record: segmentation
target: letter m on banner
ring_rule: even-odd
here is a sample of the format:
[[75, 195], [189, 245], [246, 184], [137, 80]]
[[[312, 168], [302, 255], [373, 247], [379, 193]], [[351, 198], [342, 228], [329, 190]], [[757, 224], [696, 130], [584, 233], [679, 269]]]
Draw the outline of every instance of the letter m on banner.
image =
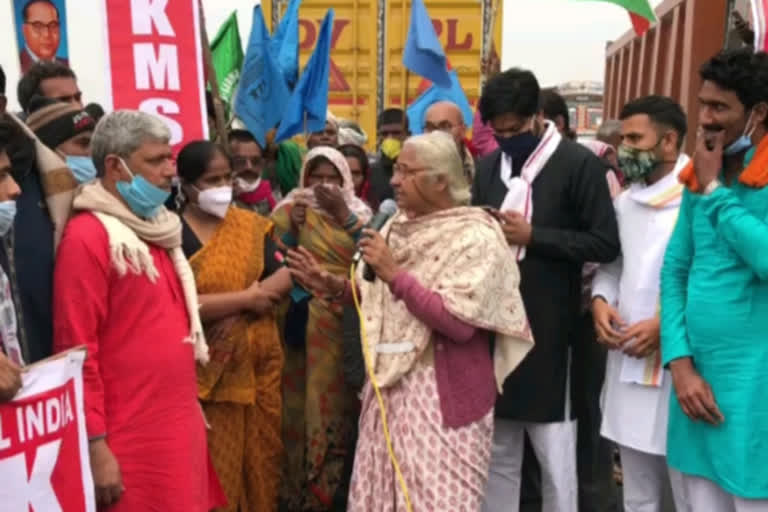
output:
[[104, 23], [107, 33], [107, 68], [108, 86], [112, 110], [125, 109], [139, 110], [156, 115], [166, 123], [171, 132], [171, 143], [176, 154], [186, 142], [207, 138], [207, 120], [198, 0], [103, 0]]
[[84, 349], [76, 349], [32, 366], [24, 374], [24, 386], [12, 402], [0, 404], [0, 506], [2, 510], [25, 512], [96, 512], [94, 490], [88, 455], [88, 444], [83, 407], [83, 390], [82, 371], [85, 354]]

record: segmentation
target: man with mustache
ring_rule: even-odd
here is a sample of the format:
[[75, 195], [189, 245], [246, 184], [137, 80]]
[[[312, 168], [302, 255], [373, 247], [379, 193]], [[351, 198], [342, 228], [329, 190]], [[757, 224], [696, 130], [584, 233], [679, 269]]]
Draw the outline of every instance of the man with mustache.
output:
[[68, 223], [57, 254], [54, 278], [54, 340], [57, 353], [84, 344], [89, 350], [84, 369], [84, 402], [92, 473], [98, 505], [113, 512], [160, 510], [170, 512], [206, 512], [222, 504], [220, 487], [209, 461], [205, 423], [197, 398], [196, 362], [207, 363], [208, 354], [200, 320], [195, 279], [182, 250], [182, 226], [179, 217], [164, 208], [176, 172], [170, 143], [171, 133], [161, 119], [139, 111], [122, 110], [105, 115], [94, 132], [91, 147], [98, 178], [78, 188], [72, 205], [77, 214]]
[[768, 458], [768, 375], [765, 371], [768, 347], [764, 341], [768, 326], [768, 184], [768, 55], [743, 48], [718, 54], [700, 69], [702, 84], [699, 91], [699, 135], [692, 163], [679, 176], [685, 187], [677, 223], [666, 252], [662, 273], [661, 306], [662, 363], [670, 369], [675, 393], [671, 400], [667, 441], [669, 466], [681, 472], [691, 509], [730, 512], [768, 510], [768, 467], [753, 462]]

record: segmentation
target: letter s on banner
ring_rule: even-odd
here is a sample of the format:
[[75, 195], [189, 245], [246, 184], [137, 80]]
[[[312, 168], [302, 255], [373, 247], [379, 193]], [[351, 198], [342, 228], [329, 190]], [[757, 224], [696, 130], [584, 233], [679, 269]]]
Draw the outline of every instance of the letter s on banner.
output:
[[139, 110], [156, 115], [162, 119], [167, 125], [171, 132], [171, 145], [176, 147], [183, 139], [183, 127], [175, 120], [167, 115], [180, 114], [179, 106], [174, 101], [161, 98], [152, 98], [144, 101], [139, 105]]
[[106, 37], [108, 89], [113, 110], [124, 109], [141, 110], [158, 116], [167, 124], [172, 134], [171, 144], [175, 155], [186, 142], [208, 138], [208, 129], [203, 64], [199, 25], [198, 0], [102, 0]]

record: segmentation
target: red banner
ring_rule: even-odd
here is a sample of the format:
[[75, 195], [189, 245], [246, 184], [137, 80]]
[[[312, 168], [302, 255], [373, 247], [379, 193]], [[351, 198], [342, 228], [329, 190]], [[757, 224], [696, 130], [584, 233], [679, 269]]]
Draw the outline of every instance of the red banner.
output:
[[107, 46], [108, 80], [113, 109], [134, 109], [157, 115], [165, 121], [171, 131], [171, 143], [176, 154], [186, 142], [207, 138], [207, 115], [206, 111], [203, 64], [200, 38], [198, 0], [104, 0], [105, 27], [107, 32]]
[[77, 350], [52, 360], [36, 365], [24, 373], [23, 388], [12, 402], [0, 405], [0, 510], [41, 512], [95, 512], [94, 489], [89, 462], [83, 405], [82, 367], [85, 356], [84, 350]]

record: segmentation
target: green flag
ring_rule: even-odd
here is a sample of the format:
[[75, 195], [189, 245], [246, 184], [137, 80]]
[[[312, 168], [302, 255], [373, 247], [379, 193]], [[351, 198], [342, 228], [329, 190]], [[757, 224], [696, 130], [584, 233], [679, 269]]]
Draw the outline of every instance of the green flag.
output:
[[655, 13], [648, 0], [596, 0], [615, 4], [625, 8], [629, 13], [634, 28], [637, 34], [640, 35], [647, 31], [651, 23], [656, 21]]
[[223, 24], [211, 44], [212, 61], [222, 100], [229, 105], [233, 99], [239, 80], [244, 57], [237, 19], [237, 13], [235, 10]]

